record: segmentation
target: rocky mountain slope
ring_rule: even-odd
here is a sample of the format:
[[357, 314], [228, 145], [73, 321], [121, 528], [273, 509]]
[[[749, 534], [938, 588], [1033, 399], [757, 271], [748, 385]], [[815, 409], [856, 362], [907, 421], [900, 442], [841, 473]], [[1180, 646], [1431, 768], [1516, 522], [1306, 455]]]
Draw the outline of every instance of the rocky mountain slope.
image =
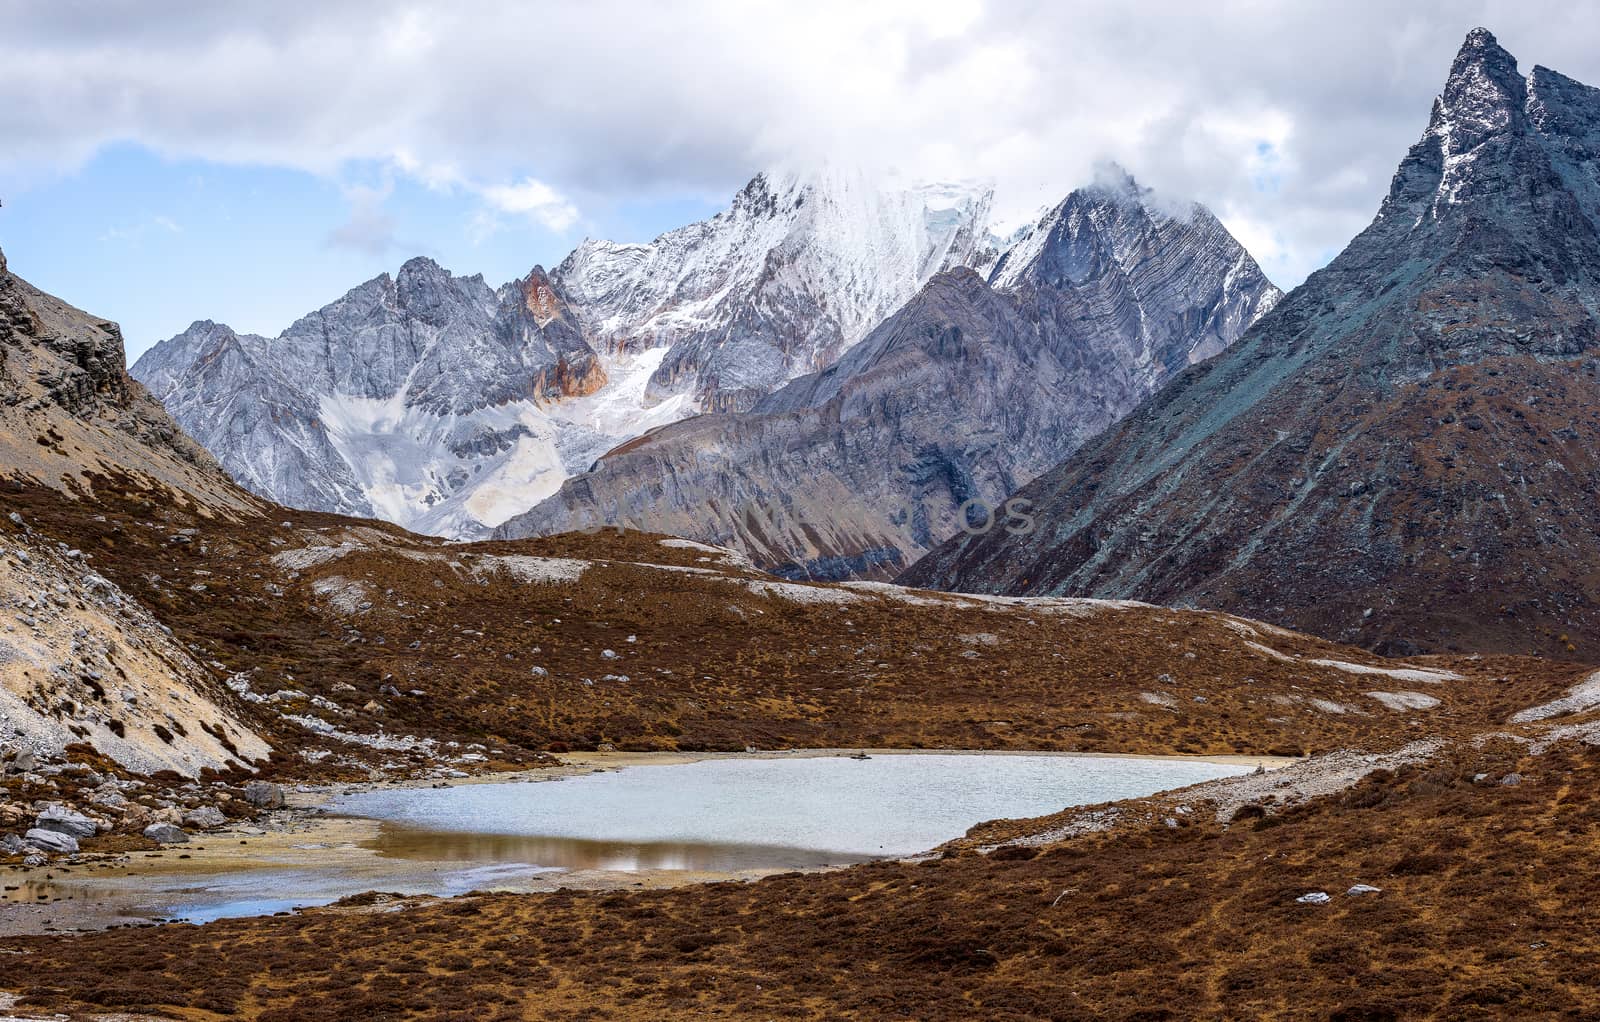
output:
[[126, 373], [120, 332], [115, 323], [98, 319], [38, 290], [10, 272], [0, 252], [0, 436], [6, 475], [77, 494], [92, 488], [91, 476], [113, 472], [124, 474], [150, 488], [171, 490], [184, 504], [192, 501], [212, 512], [249, 510], [256, 504], [229, 482], [210, 455], [181, 431], [158, 403]]
[[[9, 511], [0, 528], [0, 747], [39, 760], [60, 756], [71, 744], [84, 743], [119, 765], [148, 774], [165, 769], [188, 775], [265, 758], [268, 748], [231, 709], [229, 701], [183, 645], [120, 587], [93, 568], [79, 546], [36, 533], [0, 492], [0, 505]], [[94, 499], [110, 475], [167, 495], [172, 504], [204, 520], [236, 519], [257, 514], [255, 502], [231, 484], [206, 453], [180, 432], [155, 401], [125, 373], [118, 329], [39, 291], [11, 273], [0, 254], [0, 457], [7, 486], [39, 489], [74, 507]]]
[[1126, 175], [1073, 193], [1018, 239], [992, 269], [990, 283], [968, 268], [943, 272], [830, 368], [797, 379], [744, 414], [700, 417], [656, 431], [607, 454], [590, 471], [565, 482], [557, 495], [499, 529], [505, 537], [620, 523], [739, 548], [764, 568], [792, 578], [888, 577], [962, 527], [961, 510], [968, 505], [967, 526], [1016, 524], [1001, 507], [1004, 496], [1110, 425], [1179, 370], [1224, 348], [1279, 297], [1253, 261], [1208, 211], [1196, 206], [1177, 216], [1159, 209]]
[[1289, 295], [1224, 355], [1186, 371], [1114, 429], [1017, 493], [1037, 506], [1043, 529], [1021, 540], [999, 533], [952, 540], [904, 574], [910, 584], [966, 591], [1130, 597], [1224, 608], [1386, 651], [1471, 647], [1584, 656], [1600, 645], [1600, 576], [1594, 569], [1600, 522], [1591, 511], [1600, 482], [1600, 370], [1596, 322], [1600, 291], [1600, 92], [1540, 66], [1525, 78], [1487, 30], [1467, 36], [1423, 135], [1402, 161], [1376, 219], [1330, 264]]

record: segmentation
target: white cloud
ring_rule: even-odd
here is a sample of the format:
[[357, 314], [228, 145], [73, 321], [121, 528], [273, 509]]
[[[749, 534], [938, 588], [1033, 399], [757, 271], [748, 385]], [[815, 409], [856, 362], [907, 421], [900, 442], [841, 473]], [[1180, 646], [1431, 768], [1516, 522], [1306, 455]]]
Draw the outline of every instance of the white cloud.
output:
[[[691, 0], [670, 4], [485, 0], [411, 4], [400, 10], [381, 0], [334, 0], [307, 6], [253, 0], [200, 6], [174, 0], [109, 0], [88, 17], [78, 4], [7, 4], [0, 44], [0, 180], [24, 181], [44, 168], [70, 168], [105, 144], [128, 139], [176, 156], [295, 167], [336, 178], [352, 161], [380, 162], [431, 186], [479, 195], [490, 228], [519, 219], [558, 231], [594, 206], [668, 196], [724, 197], [766, 163], [819, 156], [896, 166], [908, 174], [995, 178], [1003, 212], [1021, 213], [1087, 179], [1096, 160], [1114, 158], [1164, 194], [1195, 196], [1263, 242], [1268, 270], [1290, 283], [1369, 221], [1405, 148], [1419, 136], [1450, 59], [1469, 27], [1486, 23], [1528, 69], [1537, 61], [1587, 81], [1600, 81], [1600, 9], [1549, 0], [1419, 0], [1401, 7], [1373, 0], [1321, 5], [1253, 0], [1038, 3], [1034, 0]], [[381, 237], [381, 221], [351, 226], [351, 237]]]
[[478, 193], [494, 209], [504, 213], [524, 216], [555, 232], [564, 231], [578, 220], [578, 209], [547, 184], [532, 178], [525, 178], [514, 184], [482, 187]]

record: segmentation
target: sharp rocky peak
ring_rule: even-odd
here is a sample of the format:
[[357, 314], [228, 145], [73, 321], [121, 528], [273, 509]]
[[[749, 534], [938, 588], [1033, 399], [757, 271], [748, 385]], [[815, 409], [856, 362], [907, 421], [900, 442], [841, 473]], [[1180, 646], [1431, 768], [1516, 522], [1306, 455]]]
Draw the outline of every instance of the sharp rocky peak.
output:
[[1434, 111], [1434, 128], [1442, 134], [1447, 157], [1468, 152], [1493, 135], [1511, 130], [1518, 126], [1526, 100], [1528, 85], [1518, 71], [1515, 58], [1497, 43], [1493, 34], [1479, 27], [1470, 33], [1456, 57]]

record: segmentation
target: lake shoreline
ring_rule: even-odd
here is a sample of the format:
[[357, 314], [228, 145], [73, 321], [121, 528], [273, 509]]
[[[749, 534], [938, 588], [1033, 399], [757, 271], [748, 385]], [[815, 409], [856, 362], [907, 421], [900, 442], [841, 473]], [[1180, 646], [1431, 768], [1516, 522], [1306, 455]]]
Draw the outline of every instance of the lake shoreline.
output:
[[[15, 887], [0, 913], [0, 935], [95, 930], [120, 925], [141, 925], [164, 917], [139, 910], [140, 895], [147, 890], [149, 899], [187, 884], [226, 884], [230, 877], [281, 876], [284, 891], [315, 889], [317, 882], [340, 884], [335, 896], [318, 895], [302, 900], [324, 903], [361, 891], [396, 891], [408, 897], [430, 897], [420, 888], [436, 888], [460, 876], [464, 885], [481, 874], [484, 880], [470, 887], [536, 894], [562, 889], [599, 890], [663, 888], [720, 881], [747, 881], [778, 873], [846, 868], [852, 863], [780, 868], [728, 869], [635, 868], [495, 869], [482, 863], [470, 868], [449, 859], [406, 859], [386, 855], [379, 844], [385, 820], [330, 811], [327, 805], [339, 797], [361, 793], [544, 782], [646, 766], [682, 765], [702, 762], [831, 758], [922, 756], [990, 758], [1031, 757], [1187, 762], [1270, 769], [1294, 761], [1277, 757], [1133, 755], [1023, 751], [894, 749], [809, 749], [731, 753], [606, 751], [564, 754], [557, 766], [438, 780], [372, 781], [314, 787], [302, 785], [287, 793], [287, 807], [253, 823], [197, 835], [186, 845], [5, 873], [6, 887]], [[267, 912], [290, 906], [267, 905]]]

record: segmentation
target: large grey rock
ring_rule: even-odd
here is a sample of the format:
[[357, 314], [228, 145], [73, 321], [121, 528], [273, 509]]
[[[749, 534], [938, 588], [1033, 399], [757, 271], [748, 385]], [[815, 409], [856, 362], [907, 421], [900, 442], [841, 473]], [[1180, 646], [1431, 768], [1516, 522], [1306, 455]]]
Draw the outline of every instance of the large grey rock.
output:
[[35, 828], [27, 831], [23, 840], [35, 849], [52, 854], [73, 854], [79, 852], [79, 844], [77, 839], [70, 835], [53, 830]]
[[99, 828], [95, 821], [84, 815], [59, 805], [52, 805], [38, 815], [35, 826], [39, 829], [58, 832], [76, 838], [86, 838], [96, 836]]
[[254, 807], [262, 809], [273, 809], [280, 808], [286, 803], [282, 787], [274, 783], [261, 781], [252, 781], [245, 785], [243, 792], [243, 798]]
[[186, 813], [184, 817], [184, 825], [199, 829], [211, 829], [223, 826], [227, 821], [227, 817], [217, 808], [213, 806], [201, 806]]
[[1074, 192], [1013, 244], [986, 280], [969, 268], [942, 273], [829, 369], [797, 379], [741, 415], [704, 416], [661, 429], [611, 453], [539, 506], [503, 526], [496, 534], [512, 538], [615, 523], [740, 549], [765, 569], [796, 578], [887, 577], [964, 526], [1023, 527], [1001, 507], [1007, 494], [1113, 423], [1176, 372], [1223, 349], [1279, 297], [1251, 258], [1212, 215], [1198, 206], [1171, 213], [1120, 172], [1099, 185]]
[[188, 843], [189, 835], [178, 826], [170, 823], [159, 822], [148, 825], [142, 832], [144, 837], [164, 845], [169, 844]]

